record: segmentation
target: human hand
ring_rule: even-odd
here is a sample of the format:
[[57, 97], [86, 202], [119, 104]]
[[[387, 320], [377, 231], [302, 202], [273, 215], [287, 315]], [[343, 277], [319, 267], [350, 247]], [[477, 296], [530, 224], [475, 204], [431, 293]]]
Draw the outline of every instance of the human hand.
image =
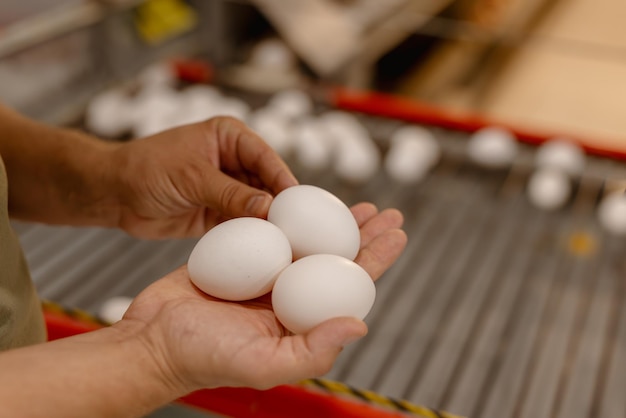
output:
[[[322, 375], [328, 371], [343, 347], [365, 335], [368, 331], [365, 323], [355, 318], [337, 318], [326, 321], [304, 335], [291, 335], [279, 322], [272, 311], [270, 295], [244, 302], [231, 302], [217, 299], [203, 293], [191, 283], [185, 265], [150, 286], [137, 297], [119, 324], [130, 323], [146, 324], [138, 334], [149, 347], [166, 375], [166, 381], [183, 388], [185, 393], [202, 388], [224, 386], [244, 386], [264, 388]], [[351, 209], [359, 225], [361, 234], [361, 249], [355, 261], [365, 269], [375, 281], [402, 253], [407, 241], [406, 235], [400, 228], [404, 219], [399, 211], [390, 208], [379, 213], [373, 204], [361, 203]]]
[[132, 235], [142, 238], [199, 237], [219, 222], [234, 217], [251, 216], [265, 219], [273, 195], [290, 186], [296, 185], [297, 181], [285, 163], [264, 141], [242, 122], [228, 117], [217, 117], [204, 122], [177, 128], [127, 143], [117, 148], [113, 154], [112, 169], [116, 170], [119, 184], [119, 207], [118, 226]]

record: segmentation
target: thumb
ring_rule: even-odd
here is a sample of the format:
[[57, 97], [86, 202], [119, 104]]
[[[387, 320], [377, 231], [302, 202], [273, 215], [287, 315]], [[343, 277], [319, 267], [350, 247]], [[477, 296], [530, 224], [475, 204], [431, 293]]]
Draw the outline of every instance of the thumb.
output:
[[367, 327], [365, 323], [357, 318], [347, 317], [340, 317], [327, 320], [315, 327], [305, 336], [307, 345], [312, 352], [329, 350], [341, 349], [347, 345], [361, 338], [367, 334]]
[[265, 389], [278, 385], [324, 375], [331, 369], [337, 357], [346, 345], [364, 336], [367, 332], [367, 327], [365, 323], [355, 318], [343, 317], [328, 320], [319, 325], [306, 334], [288, 336], [281, 338], [278, 345], [273, 341], [273, 354], [260, 363], [258, 358], [247, 358], [254, 363], [254, 367], [246, 367], [245, 371], [256, 370], [255, 377], [246, 384], [256, 388]]
[[299, 374], [298, 378], [301, 379], [324, 375], [331, 369], [337, 357], [345, 346], [360, 339], [367, 334], [367, 327], [364, 322], [355, 318], [347, 317], [341, 317], [328, 320], [317, 326], [306, 334], [292, 337], [293, 338], [303, 338], [305, 343], [299, 346], [307, 351], [306, 355], [296, 356], [303, 360], [299, 367], [294, 367], [294, 371]]
[[227, 175], [218, 170], [211, 178], [211, 180], [208, 184], [204, 183], [204, 190], [201, 191], [201, 198], [203, 203], [217, 210], [224, 215], [228, 217], [237, 217], [248, 216], [262, 218], [266, 218], [272, 199], [271, 194], [245, 184]]

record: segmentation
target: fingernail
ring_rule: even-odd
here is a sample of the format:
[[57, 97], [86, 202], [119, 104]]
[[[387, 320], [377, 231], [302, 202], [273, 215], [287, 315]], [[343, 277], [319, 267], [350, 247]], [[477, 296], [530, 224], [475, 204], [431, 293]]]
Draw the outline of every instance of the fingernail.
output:
[[258, 216], [263, 217], [266, 215], [270, 205], [271, 199], [268, 195], [256, 195], [248, 200], [246, 207], [247, 213]]

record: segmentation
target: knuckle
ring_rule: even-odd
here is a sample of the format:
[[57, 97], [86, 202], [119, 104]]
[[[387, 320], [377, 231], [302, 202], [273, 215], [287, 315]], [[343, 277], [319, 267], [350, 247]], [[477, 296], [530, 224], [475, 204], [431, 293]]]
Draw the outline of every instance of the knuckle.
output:
[[224, 209], [232, 208], [236, 204], [237, 200], [238, 192], [238, 186], [233, 182], [229, 182], [221, 189], [219, 198], [220, 206]]

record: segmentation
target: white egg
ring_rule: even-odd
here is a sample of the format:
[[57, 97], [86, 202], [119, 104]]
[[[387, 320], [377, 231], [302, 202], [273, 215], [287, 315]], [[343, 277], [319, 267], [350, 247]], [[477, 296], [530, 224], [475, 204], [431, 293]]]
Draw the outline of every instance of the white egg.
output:
[[563, 139], [553, 139], [541, 145], [538, 149], [536, 155], [536, 165], [540, 168], [551, 168], [560, 170], [572, 176], [580, 175], [584, 169], [585, 163], [585, 152], [577, 143]]
[[352, 114], [341, 111], [332, 111], [321, 115], [320, 120], [335, 145], [335, 156], [333, 169], [338, 178], [351, 183], [360, 184], [367, 182], [378, 173], [381, 163], [381, 153], [365, 126]]
[[140, 72], [137, 78], [140, 83], [145, 86], [164, 86], [173, 87], [178, 82], [178, 78], [172, 66], [166, 62], [158, 62], [160, 63], [151, 64]]
[[250, 107], [245, 101], [235, 98], [224, 98], [221, 103], [220, 106], [215, 108], [214, 116], [229, 116], [240, 120], [245, 121], [250, 113]]
[[244, 217], [229, 220], [217, 225], [206, 233], [198, 242], [190, 254], [187, 266], [190, 278], [197, 287], [204, 292], [215, 297], [227, 300], [238, 301], [256, 298], [270, 291], [278, 274], [293, 260], [289, 241], [283, 232], [274, 224], [259, 218]]
[[439, 160], [441, 152], [439, 145], [433, 134], [425, 129], [415, 126], [407, 126], [399, 129], [393, 133], [390, 139], [391, 145], [384, 162], [385, 169], [389, 176], [396, 181], [406, 183], [414, 182], [422, 179]]
[[359, 120], [357, 117], [350, 113], [343, 111], [329, 111], [320, 116], [320, 122], [323, 123], [325, 128], [336, 141], [341, 141], [344, 137], [353, 138], [369, 138], [369, 133], [363, 124]]
[[109, 90], [95, 96], [87, 106], [85, 116], [85, 124], [88, 129], [98, 135], [110, 138], [116, 138], [131, 130], [131, 120], [129, 116], [130, 104], [130, 99], [120, 90]]
[[130, 113], [130, 117], [134, 127], [142, 123], [145, 119], [152, 118], [159, 118], [168, 119], [178, 111], [182, 105], [179, 94], [174, 90], [167, 87], [159, 86], [154, 86], [143, 90], [132, 100]]
[[488, 168], [504, 168], [512, 163], [517, 153], [518, 147], [517, 141], [512, 133], [502, 128], [496, 127], [487, 127], [476, 132], [470, 137], [467, 150], [469, 158], [476, 163]]
[[219, 90], [212, 86], [201, 84], [188, 87], [181, 91], [181, 100], [184, 107], [192, 108], [219, 107], [219, 106], [224, 98]]
[[269, 38], [261, 41], [253, 47], [249, 60], [249, 64], [260, 69], [270, 70], [283, 72], [293, 70], [297, 61], [296, 57], [292, 50], [279, 38]]
[[272, 303], [275, 314], [281, 323], [288, 329], [294, 333], [299, 334], [305, 333], [326, 320], [338, 317], [355, 317], [359, 319], [364, 319], [371, 309], [375, 300], [376, 290], [372, 280], [366, 271], [354, 262], [339, 256], [327, 254], [317, 254], [308, 256], [296, 261], [282, 271], [275, 283], [272, 295]]
[[289, 122], [283, 115], [269, 108], [266, 107], [258, 109], [251, 114], [248, 119], [248, 125], [272, 147], [276, 152], [282, 156], [286, 156], [291, 152], [293, 144]]
[[141, 138], [150, 136], [161, 132], [175, 126], [179, 126], [181, 123], [177, 120], [172, 118], [171, 115], [162, 115], [158, 113], [147, 114], [141, 119], [135, 121], [132, 132], [135, 138]]
[[321, 170], [328, 167], [332, 161], [334, 146], [323, 126], [317, 119], [311, 118], [307, 118], [298, 122], [293, 129], [293, 150], [296, 161], [306, 169], [315, 170]]
[[281, 91], [273, 95], [268, 102], [267, 106], [274, 109], [289, 119], [295, 119], [303, 117], [312, 113], [313, 109], [313, 103], [309, 95], [301, 90], [290, 89]]
[[379, 172], [381, 164], [381, 154], [375, 143], [368, 137], [344, 137], [337, 141], [335, 146], [336, 152], [334, 163], [334, 171], [338, 178], [344, 181], [355, 184], [363, 184], [370, 180]]
[[609, 232], [616, 235], [626, 235], [626, 195], [621, 192], [616, 192], [606, 195], [601, 201], [597, 211], [598, 220], [603, 227]]
[[121, 320], [131, 304], [134, 298], [123, 296], [117, 296], [108, 299], [103, 303], [99, 310], [98, 315], [104, 321], [112, 324]]
[[569, 199], [572, 191], [571, 179], [564, 173], [560, 171], [552, 169], [540, 169], [530, 177], [527, 190], [529, 199], [533, 205], [541, 209], [548, 210], [555, 210], [564, 206]]
[[321, 188], [310, 185], [300, 185], [287, 188], [277, 195], [270, 206], [268, 214], [268, 220], [280, 228], [286, 235], [291, 245], [294, 260], [308, 255], [324, 253], [338, 255], [353, 260], [356, 256], [360, 247], [360, 233], [358, 225], [350, 210], [341, 200], [331, 193]]

